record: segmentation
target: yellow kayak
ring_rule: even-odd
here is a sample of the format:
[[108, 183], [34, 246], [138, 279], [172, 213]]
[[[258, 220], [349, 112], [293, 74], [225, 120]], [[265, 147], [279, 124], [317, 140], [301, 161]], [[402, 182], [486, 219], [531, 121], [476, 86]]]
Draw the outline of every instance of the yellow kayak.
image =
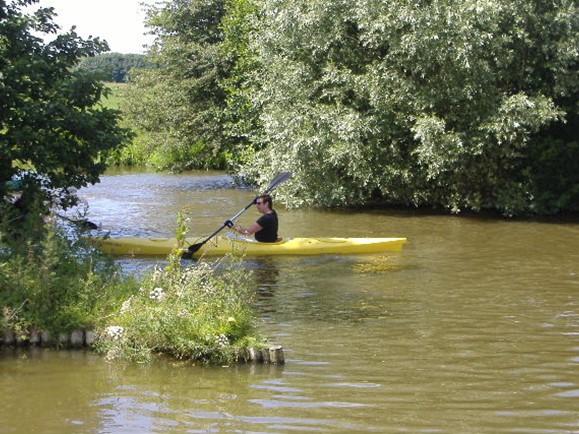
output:
[[[194, 256], [221, 256], [227, 254], [255, 256], [296, 255], [349, 254], [358, 254], [381, 253], [391, 251], [400, 251], [406, 241], [406, 238], [292, 238], [273, 243], [263, 243], [251, 240], [234, 239], [225, 237], [216, 237], [206, 243]], [[176, 245], [176, 238], [152, 238], [124, 237], [122, 238], [102, 238], [94, 239], [104, 252], [115, 255], [154, 256], [163, 256], [171, 252]], [[185, 248], [200, 241], [199, 239], [188, 239]]]

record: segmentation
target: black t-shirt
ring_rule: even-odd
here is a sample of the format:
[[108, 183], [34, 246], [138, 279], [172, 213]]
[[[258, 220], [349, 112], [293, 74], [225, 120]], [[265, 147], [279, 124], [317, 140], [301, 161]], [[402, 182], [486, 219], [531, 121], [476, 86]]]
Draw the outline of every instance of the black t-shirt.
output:
[[268, 214], [265, 214], [258, 219], [257, 222], [263, 229], [255, 233], [255, 239], [260, 242], [273, 242], [277, 241], [278, 237], [278, 220], [276, 212], [272, 210], [272, 212]]

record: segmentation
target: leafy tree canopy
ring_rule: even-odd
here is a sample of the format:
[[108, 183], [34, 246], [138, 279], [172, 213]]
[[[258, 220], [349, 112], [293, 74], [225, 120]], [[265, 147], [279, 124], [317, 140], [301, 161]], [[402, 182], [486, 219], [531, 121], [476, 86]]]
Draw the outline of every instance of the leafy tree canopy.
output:
[[140, 71], [133, 74], [123, 109], [130, 123], [145, 133], [150, 143], [144, 145], [158, 148], [156, 154], [171, 156], [173, 163], [162, 168], [182, 169], [210, 167], [222, 168], [224, 164], [224, 152], [227, 148], [228, 141], [222, 127], [223, 112], [225, 107], [225, 93], [219, 83], [227, 74], [230, 65], [219, 49], [223, 34], [220, 23], [224, 13], [224, 0], [209, 0], [191, 1], [179, 0], [149, 7], [147, 24], [157, 39], [149, 51], [150, 59], [160, 68]]
[[445, 207], [457, 212], [463, 209], [497, 209], [506, 214], [579, 209], [579, 144], [577, 140], [579, 87], [578, 72], [579, 23], [578, 4], [572, 0], [516, 0], [509, 2], [497, 0], [436, 0], [430, 1], [380, 0], [262, 0], [250, 41], [261, 67], [252, 82], [251, 100], [259, 110], [264, 131], [257, 138], [255, 158], [242, 169], [264, 180], [281, 169], [292, 169], [297, 175], [288, 200], [295, 203], [335, 206], [373, 202]]
[[138, 75], [129, 109], [131, 121], [154, 135], [157, 148], [190, 162], [188, 168], [202, 165], [222, 167], [224, 159], [234, 164], [237, 172], [248, 179], [265, 182], [282, 169], [296, 173], [291, 188], [285, 188], [285, 200], [292, 205], [357, 206], [369, 203], [441, 207], [452, 211], [494, 209], [507, 215], [579, 210], [579, 76], [579, 7], [575, 0], [358, 0], [172, 0], [150, 10], [149, 23], [158, 35], [150, 54], [163, 67]]
[[25, 194], [41, 193], [48, 202], [68, 206], [74, 201], [73, 189], [97, 182], [105, 168], [102, 157], [103, 153], [120, 145], [128, 137], [128, 132], [117, 127], [118, 112], [100, 107], [98, 103], [103, 92], [103, 86], [90, 75], [74, 68], [81, 58], [95, 55], [108, 49], [107, 44], [97, 38], [81, 39], [73, 29], [57, 36], [47, 44], [36, 34], [41, 33], [55, 34], [58, 28], [53, 22], [54, 12], [52, 8], [38, 8], [35, 12], [25, 13], [24, 8], [35, 4], [38, 0], [14, 0], [0, 3], [0, 204], [4, 203], [11, 180], [18, 179], [22, 182]]

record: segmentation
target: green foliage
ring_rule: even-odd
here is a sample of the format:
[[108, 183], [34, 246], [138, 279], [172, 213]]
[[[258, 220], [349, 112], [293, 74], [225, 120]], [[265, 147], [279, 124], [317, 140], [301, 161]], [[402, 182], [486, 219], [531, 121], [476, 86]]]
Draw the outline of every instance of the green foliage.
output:
[[567, 156], [574, 162], [579, 160], [572, 138], [577, 125], [577, 65], [579, 38], [576, 2], [566, 0], [547, 3], [540, 1], [486, 2], [442, 0], [423, 2], [365, 0], [354, 4], [344, 0], [304, 1], [263, 0], [250, 46], [258, 55], [259, 73], [254, 78], [250, 99], [259, 111], [264, 131], [254, 148], [260, 150], [243, 171], [262, 181], [285, 168], [297, 174], [291, 189], [284, 190], [290, 203], [335, 206], [376, 202], [422, 206], [441, 206], [452, 210], [494, 208], [506, 214], [577, 209], [576, 194], [579, 178], [575, 162], [564, 166], [564, 174], [556, 170], [558, 157]]
[[168, 257], [168, 261], [169, 263], [166, 269], [169, 274], [178, 273], [181, 268], [181, 259], [182, 253], [186, 248], [186, 236], [188, 231], [187, 220], [184, 215], [183, 212], [179, 212], [177, 216], [176, 238], [176, 245]]
[[59, 35], [52, 41], [45, 44], [35, 33], [55, 33], [57, 27], [52, 20], [55, 12], [50, 8], [40, 8], [32, 14], [22, 12], [23, 6], [35, 4], [35, 0], [0, 2], [0, 201], [4, 201], [7, 192], [5, 183], [14, 178], [24, 179], [25, 194], [42, 194], [48, 205], [55, 202], [65, 206], [74, 201], [73, 187], [80, 187], [97, 182], [105, 168], [103, 156], [128, 138], [128, 132], [117, 125], [119, 112], [97, 105], [103, 94], [103, 86], [90, 75], [73, 68], [82, 57], [93, 56], [108, 48], [106, 44], [97, 38], [82, 39], [73, 30]]
[[261, 67], [257, 53], [250, 43], [250, 35], [254, 32], [258, 18], [260, 2], [255, 0], [227, 0], [226, 5], [226, 12], [220, 24], [224, 33], [224, 40], [219, 48], [231, 66], [227, 75], [219, 82], [226, 95], [223, 123], [224, 130], [234, 145], [226, 155], [230, 166], [238, 166], [250, 161], [255, 150], [260, 142], [259, 138], [262, 131], [259, 108], [252, 101], [252, 95], [259, 86], [255, 81]]
[[[116, 110], [120, 110], [123, 101], [126, 97], [127, 90], [128, 86], [126, 83], [106, 83], [105, 87], [106, 91], [105, 95], [101, 98], [100, 103], [103, 107]], [[126, 123], [122, 123], [123, 126], [126, 126]]]
[[151, 156], [159, 167], [232, 167], [245, 179], [264, 184], [281, 170], [290, 170], [297, 175], [281, 196], [289, 205], [358, 206], [367, 203], [445, 208], [451, 211], [493, 209], [506, 215], [579, 211], [579, 160], [576, 133], [579, 123], [578, 93], [579, 23], [576, 0], [516, 0], [509, 2], [494, 0], [375, 1], [317, 0], [175, 0], [151, 9], [148, 22], [159, 36], [150, 54], [162, 68], [137, 74], [126, 108], [131, 123], [143, 134], [131, 153]]
[[177, 1], [151, 7], [148, 13], [148, 25], [158, 37], [149, 54], [152, 61], [159, 65], [159, 69], [139, 71], [132, 75], [130, 88], [122, 110], [142, 138], [135, 146], [142, 149], [153, 150], [149, 161], [159, 168], [185, 169], [214, 167], [223, 168], [225, 164], [224, 153], [228, 146], [228, 142], [221, 126], [225, 104], [225, 94], [218, 84], [230, 66], [218, 48], [223, 38], [219, 23], [224, 12], [223, 0], [205, 0], [201, 1]]
[[200, 262], [193, 266], [182, 268], [158, 269], [142, 282], [140, 291], [126, 299], [117, 313], [109, 318], [108, 326], [100, 331], [99, 349], [112, 359], [123, 358], [139, 361], [147, 361], [155, 354], [160, 353], [183, 359], [191, 359], [214, 363], [221, 363], [236, 360], [239, 350], [259, 342], [251, 336], [254, 332], [253, 313], [250, 308], [253, 293], [248, 284], [248, 272], [238, 265], [219, 270], [225, 262], [214, 263]]
[[[31, 330], [48, 330], [55, 335], [80, 328], [92, 329], [114, 310], [128, 294], [136, 291], [136, 284], [132, 279], [120, 276], [113, 264], [95, 252], [78, 239], [74, 241], [66, 238], [57, 228], [49, 224], [43, 238], [36, 244], [31, 241], [18, 244], [0, 243], [0, 307], [2, 311], [0, 318], [0, 330], [11, 329], [23, 334]], [[4, 230], [7, 226], [1, 225]]]
[[77, 329], [97, 330], [99, 337], [97, 348], [111, 359], [120, 358], [143, 362], [160, 353], [178, 358], [213, 363], [226, 363], [238, 360], [243, 350], [249, 347], [262, 347], [265, 341], [256, 333], [254, 321], [252, 276], [237, 259], [227, 258], [212, 263], [201, 261], [185, 268], [181, 264], [181, 254], [184, 246], [187, 229], [183, 216], [179, 214], [177, 234], [178, 245], [169, 257], [168, 266], [138, 280], [122, 275], [112, 261], [102, 256], [79, 237], [67, 237], [53, 225], [46, 226], [39, 241], [6, 242], [3, 234], [12, 227], [5, 222], [6, 214], [2, 212], [0, 224], [0, 330], [10, 329], [23, 336], [32, 330], [49, 330], [54, 336]]
[[81, 70], [95, 74], [101, 79], [109, 82], [124, 83], [130, 81], [130, 72], [132, 68], [146, 69], [155, 68], [154, 64], [148, 60], [147, 56], [139, 54], [104, 53], [96, 56], [83, 58], [77, 67]]

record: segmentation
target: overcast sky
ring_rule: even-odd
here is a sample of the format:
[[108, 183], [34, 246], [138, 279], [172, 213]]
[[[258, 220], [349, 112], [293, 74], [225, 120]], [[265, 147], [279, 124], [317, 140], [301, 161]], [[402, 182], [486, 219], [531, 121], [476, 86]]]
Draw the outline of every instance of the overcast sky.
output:
[[76, 31], [81, 36], [86, 37], [90, 35], [99, 37], [107, 41], [112, 52], [127, 53], [145, 53], [143, 45], [152, 43], [152, 37], [144, 34], [146, 30], [143, 23], [145, 15], [141, 3], [154, 4], [155, 0], [41, 0], [36, 6], [54, 7], [57, 14], [55, 21], [64, 32], [74, 25], [77, 27]]

